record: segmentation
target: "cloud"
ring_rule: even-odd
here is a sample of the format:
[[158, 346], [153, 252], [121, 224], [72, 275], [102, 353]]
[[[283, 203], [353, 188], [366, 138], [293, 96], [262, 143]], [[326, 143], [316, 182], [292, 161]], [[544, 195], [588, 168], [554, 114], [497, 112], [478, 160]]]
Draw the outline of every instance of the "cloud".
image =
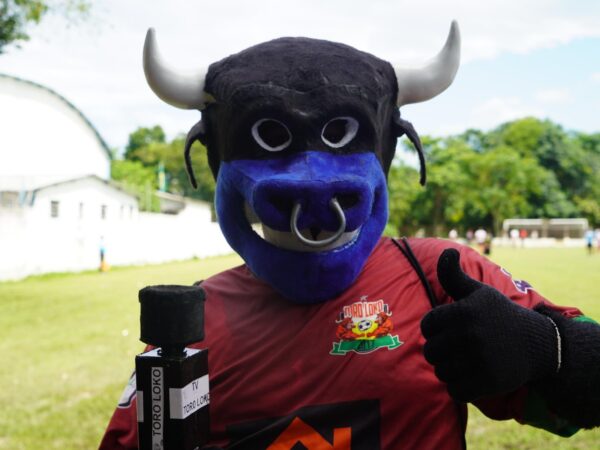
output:
[[535, 94], [535, 99], [542, 103], [549, 104], [564, 104], [569, 102], [572, 100], [572, 96], [571, 92], [567, 89], [561, 88], [557, 88], [553, 89], [548, 89], [537, 91]]
[[520, 97], [493, 97], [485, 101], [474, 107], [470, 116], [469, 128], [473, 128], [488, 129], [496, 126], [501, 123], [528, 116], [544, 116], [545, 114], [543, 110], [531, 104], [524, 102]]
[[590, 78], [593, 82], [600, 83], [600, 72], [594, 72], [590, 77]]

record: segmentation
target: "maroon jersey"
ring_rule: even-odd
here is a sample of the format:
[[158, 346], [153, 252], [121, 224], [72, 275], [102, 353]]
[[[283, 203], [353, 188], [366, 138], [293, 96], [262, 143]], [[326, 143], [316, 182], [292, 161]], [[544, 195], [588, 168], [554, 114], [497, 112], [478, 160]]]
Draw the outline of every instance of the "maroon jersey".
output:
[[[454, 449], [463, 446], [467, 407], [453, 401], [423, 356], [424, 339], [420, 331], [420, 321], [431, 308], [424, 286], [412, 266], [391, 240], [384, 238], [377, 245], [357, 280], [340, 296], [324, 303], [313, 305], [296, 305], [284, 299], [242, 266], [218, 274], [202, 283], [206, 293], [206, 339], [200, 346], [209, 350], [211, 445], [226, 448], [288, 450], [296, 448], [348, 450], [405, 449]], [[461, 267], [470, 276], [494, 287], [522, 306], [531, 308], [543, 302], [571, 317], [582, 314], [576, 309], [552, 306], [525, 282], [513, 279], [510, 274], [469, 248], [439, 239], [410, 239], [410, 244], [440, 304], [452, 301], [445, 293], [437, 280], [436, 270], [438, 258], [444, 249], [455, 246], [461, 252]], [[102, 442], [100, 449], [136, 449], [135, 387], [131, 387], [115, 412]], [[513, 393], [477, 402], [477, 406], [488, 416], [499, 419], [514, 418], [522, 422], [527, 387]]]

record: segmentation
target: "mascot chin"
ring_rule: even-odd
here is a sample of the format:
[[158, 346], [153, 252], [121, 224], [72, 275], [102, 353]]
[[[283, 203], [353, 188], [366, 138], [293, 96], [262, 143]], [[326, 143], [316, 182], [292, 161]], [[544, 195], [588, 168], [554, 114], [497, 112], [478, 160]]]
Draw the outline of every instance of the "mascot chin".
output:
[[[600, 327], [575, 308], [555, 306], [529, 286], [467, 247], [438, 239], [382, 239], [388, 215], [387, 176], [399, 136], [407, 135], [417, 149], [421, 164], [421, 185], [427, 180], [420, 140], [412, 125], [400, 116], [400, 106], [432, 99], [452, 84], [460, 62], [460, 37], [457, 24], [453, 22], [444, 47], [430, 62], [418, 68], [402, 68], [343, 44], [306, 38], [282, 38], [260, 44], [210, 65], [208, 69], [185, 75], [170, 69], [158, 52], [154, 29], [148, 32], [144, 49], [144, 69], [149, 86], [160, 98], [174, 107], [200, 110], [203, 118], [189, 131], [183, 155], [192, 184], [196, 184], [189, 151], [197, 139], [207, 147], [210, 168], [217, 182], [215, 204], [223, 236], [246, 263], [202, 282], [206, 293], [206, 341], [209, 352], [211, 400], [210, 448], [253, 449], [463, 449], [469, 401], [493, 419], [515, 419], [563, 436], [600, 425]], [[115, 411], [100, 447], [104, 449], [136, 448], [136, 396]]]

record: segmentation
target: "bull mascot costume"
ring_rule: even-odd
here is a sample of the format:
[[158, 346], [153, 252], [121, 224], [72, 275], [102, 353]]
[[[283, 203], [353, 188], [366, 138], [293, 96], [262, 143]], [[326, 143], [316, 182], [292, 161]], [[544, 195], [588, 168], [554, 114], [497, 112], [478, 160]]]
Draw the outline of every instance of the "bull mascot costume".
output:
[[[600, 326], [576, 309], [553, 305], [529, 286], [469, 248], [442, 239], [382, 239], [388, 213], [386, 177], [400, 136], [406, 135], [419, 151], [422, 185], [426, 181], [425, 164], [417, 133], [398, 111], [402, 105], [433, 99], [451, 84], [459, 65], [461, 39], [455, 22], [439, 55], [419, 69], [398, 68], [372, 55], [339, 43], [303, 38], [282, 38], [257, 45], [211, 65], [208, 70], [192, 75], [177, 74], [159, 56], [154, 31], [148, 31], [144, 51], [144, 67], [149, 86], [164, 101], [176, 107], [201, 110], [203, 118], [189, 131], [184, 157], [193, 184], [190, 145], [198, 139], [207, 147], [210, 167], [216, 179], [216, 211], [224, 236], [246, 263], [202, 282], [206, 295], [206, 339], [203, 345], [209, 348], [211, 403], [210, 447], [233, 449], [457, 449], [465, 447], [466, 403], [471, 402], [492, 419], [513, 419], [565, 436], [600, 425]], [[117, 407], [100, 447], [104, 449], [136, 449], [135, 395]]]

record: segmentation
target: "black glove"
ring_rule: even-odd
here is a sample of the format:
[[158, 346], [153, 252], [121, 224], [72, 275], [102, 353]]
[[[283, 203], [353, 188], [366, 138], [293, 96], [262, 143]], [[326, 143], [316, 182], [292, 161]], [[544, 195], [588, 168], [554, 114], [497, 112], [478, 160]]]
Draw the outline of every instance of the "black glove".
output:
[[557, 325], [560, 331], [562, 344], [562, 364], [559, 373], [552, 376], [531, 384], [545, 399], [550, 410], [567, 420], [573, 425], [584, 428], [591, 428], [600, 426], [600, 326], [596, 323], [575, 320], [564, 317], [558, 312], [540, 305], [535, 310], [550, 317]]
[[544, 378], [555, 373], [558, 366], [558, 346], [557, 329], [549, 318], [539, 313], [520, 306], [492, 287], [471, 278], [460, 269], [460, 253], [454, 249], [446, 249], [439, 258], [437, 270], [438, 278], [443, 288], [456, 301], [451, 304], [439, 306], [427, 314], [421, 322], [421, 330], [426, 340], [424, 354], [427, 361], [434, 366], [436, 376], [446, 383], [450, 395], [457, 400], [467, 402], [483, 397], [511, 392], [531, 381]]

